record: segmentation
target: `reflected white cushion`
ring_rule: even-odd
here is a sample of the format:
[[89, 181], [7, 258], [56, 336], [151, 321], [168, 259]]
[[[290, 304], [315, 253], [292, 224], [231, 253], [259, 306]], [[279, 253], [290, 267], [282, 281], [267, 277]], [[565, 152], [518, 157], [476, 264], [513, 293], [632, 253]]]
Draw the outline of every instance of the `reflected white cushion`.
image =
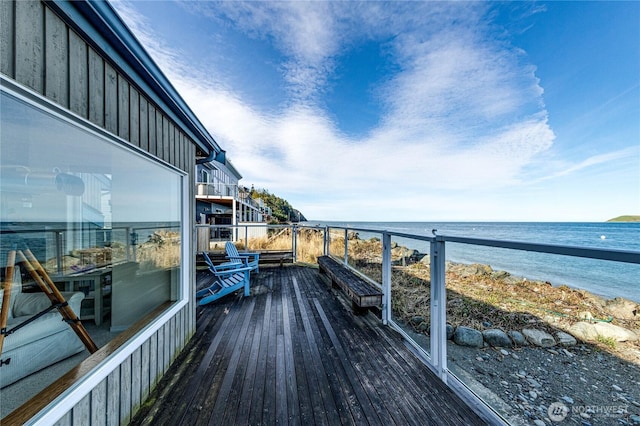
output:
[[[1, 356], [1, 360], [10, 362], [0, 367], [0, 387], [4, 387], [32, 373], [77, 353], [85, 349], [83, 344], [68, 324], [64, 321], [59, 311], [55, 309], [5, 337]], [[6, 324], [9, 330], [52, 305], [49, 299], [44, 293], [22, 293], [20, 285], [12, 289], [10, 318]], [[80, 312], [80, 306], [85, 294], [79, 292], [61, 293], [76, 314]]]

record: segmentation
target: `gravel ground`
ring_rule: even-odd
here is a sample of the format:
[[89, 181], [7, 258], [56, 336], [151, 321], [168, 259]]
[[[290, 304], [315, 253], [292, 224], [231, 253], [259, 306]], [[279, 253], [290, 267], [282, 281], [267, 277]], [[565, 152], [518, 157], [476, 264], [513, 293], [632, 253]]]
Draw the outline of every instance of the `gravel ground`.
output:
[[625, 353], [622, 358], [588, 345], [580, 344], [566, 348], [558, 347], [547, 349], [531, 347], [500, 349], [494, 348], [481, 349], [459, 346], [449, 341], [448, 350], [449, 369], [494, 407], [513, 424], [525, 424], [546, 425], [550, 424], [613, 425], [640, 424], [640, 351], [637, 346], [629, 345], [619, 349]]

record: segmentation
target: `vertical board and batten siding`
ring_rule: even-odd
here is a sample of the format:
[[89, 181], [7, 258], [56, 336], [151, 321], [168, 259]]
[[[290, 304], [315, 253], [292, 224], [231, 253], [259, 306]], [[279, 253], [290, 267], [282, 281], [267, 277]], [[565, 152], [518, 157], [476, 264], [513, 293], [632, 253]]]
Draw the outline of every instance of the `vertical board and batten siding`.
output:
[[89, 121], [100, 127], [105, 128], [105, 64], [103, 59], [93, 49], [89, 49], [88, 56], [89, 77], [88, 81], [89, 87]]
[[0, 73], [7, 75], [15, 75], [14, 69], [15, 53], [14, 45], [15, 39], [15, 30], [14, 7], [6, 7], [0, 3]]
[[[125, 75], [45, 4], [39, 1], [2, 1], [0, 5], [0, 72], [80, 116], [186, 172], [188, 182], [194, 182], [196, 151], [195, 142], [181, 130], [179, 125], [171, 120], [161, 107], [153, 103], [129, 76]], [[59, 425], [83, 424], [110, 425], [126, 423], [147, 397], [195, 329], [195, 302], [190, 299], [189, 303], [132, 353], [122, 364], [118, 365], [78, 403], [58, 421]], [[190, 293], [195, 293], [195, 272], [191, 270]], [[194, 187], [189, 184], [188, 200], [194, 200]]]
[[45, 96], [58, 104], [68, 106], [69, 84], [68, 68], [64, 67], [56, 66], [56, 64], [64, 63], [68, 54], [68, 32], [65, 24], [49, 9], [45, 9], [45, 31], [47, 35], [45, 42], [45, 69], [50, 70], [50, 72], [45, 73]]
[[[89, 77], [88, 60], [88, 48], [85, 42], [77, 35], [73, 31], [69, 31], [69, 61], [68, 65], [69, 69], [69, 110], [84, 118], [88, 118], [88, 81]], [[65, 66], [63, 62], [60, 66]]]

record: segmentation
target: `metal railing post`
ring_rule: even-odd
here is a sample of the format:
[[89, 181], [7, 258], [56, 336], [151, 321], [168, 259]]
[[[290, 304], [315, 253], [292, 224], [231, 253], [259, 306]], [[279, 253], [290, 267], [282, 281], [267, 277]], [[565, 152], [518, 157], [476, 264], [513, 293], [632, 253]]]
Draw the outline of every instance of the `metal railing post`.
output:
[[60, 275], [61, 274], [63, 273], [63, 269], [64, 267], [62, 257], [63, 249], [62, 242], [63, 238], [63, 234], [62, 231], [56, 231], [55, 234], [56, 255], [57, 267], [57, 271]]
[[126, 231], [125, 239], [126, 249], [125, 247], [126, 259], [127, 261], [131, 261], [131, 240], [130, 235], [132, 232], [132, 228], [128, 227], [127, 226]]
[[391, 313], [391, 234], [384, 232], [382, 235], [382, 287], [383, 296], [382, 303], [382, 316], [383, 324], [386, 326], [391, 318], [392, 311]]
[[138, 238], [139, 236], [135, 229], [136, 228], [131, 228], [130, 239], [131, 239], [132, 253], [132, 260], [133, 262], [137, 262], [137, 252]]
[[292, 227], [292, 236], [293, 240], [292, 242], [293, 258], [293, 262], [296, 263], [297, 261], [297, 251], [298, 233], [298, 229], [297, 225], [294, 224]]
[[447, 379], [446, 322], [446, 293], [445, 270], [446, 266], [445, 261], [445, 244], [443, 236], [436, 236], [436, 239], [430, 243], [431, 277], [431, 283], [430, 290], [431, 302], [430, 306], [431, 314], [431, 327], [430, 346], [431, 360], [436, 371], [439, 377], [446, 383]]
[[329, 231], [329, 227], [325, 226], [323, 241], [324, 244], [323, 249], [323, 255], [329, 255], [330, 239]]
[[347, 265], [348, 265], [348, 230], [346, 227], [344, 230], [344, 264]]

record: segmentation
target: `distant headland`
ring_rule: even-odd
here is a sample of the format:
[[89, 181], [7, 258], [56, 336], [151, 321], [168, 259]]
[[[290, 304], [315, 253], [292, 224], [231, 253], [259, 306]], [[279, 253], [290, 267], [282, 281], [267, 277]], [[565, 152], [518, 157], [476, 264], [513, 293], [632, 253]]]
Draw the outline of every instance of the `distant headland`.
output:
[[607, 222], [640, 222], [640, 215], [621, 215], [623, 216], [618, 216], [618, 217], [607, 220]]

